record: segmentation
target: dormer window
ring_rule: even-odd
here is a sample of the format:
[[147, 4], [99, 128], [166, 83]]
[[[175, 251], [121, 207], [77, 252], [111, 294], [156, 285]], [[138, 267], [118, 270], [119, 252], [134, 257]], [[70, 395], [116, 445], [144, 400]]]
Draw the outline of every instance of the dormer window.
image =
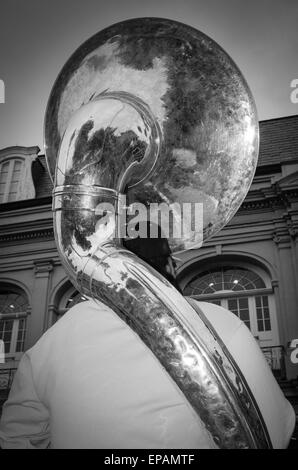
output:
[[0, 203], [15, 201], [18, 197], [18, 193], [22, 176], [22, 172], [24, 165], [24, 159], [11, 158], [10, 160], [4, 161], [0, 164]]
[[33, 180], [33, 166], [36, 171], [36, 162], [39, 151], [39, 147], [25, 147], [15, 146], [0, 150], [0, 204], [35, 198], [35, 188]]

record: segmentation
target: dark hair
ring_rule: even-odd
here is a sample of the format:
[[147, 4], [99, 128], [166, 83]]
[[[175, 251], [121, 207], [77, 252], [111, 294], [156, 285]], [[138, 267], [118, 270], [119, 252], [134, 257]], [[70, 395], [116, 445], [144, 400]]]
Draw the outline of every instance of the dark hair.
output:
[[182, 293], [181, 289], [175, 277], [170, 273], [166, 270], [166, 266], [167, 266], [170, 255], [166, 256], [163, 256], [151, 258], [147, 260], [144, 261], [146, 261], [155, 269], [169, 281], [182, 295]]
[[123, 239], [123, 246], [134, 253], [140, 258], [146, 262], [167, 279], [175, 288], [181, 292], [180, 288], [175, 278], [166, 270], [171, 254], [171, 250], [167, 238], [162, 235], [160, 226], [158, 226], [158, 238], [150, 238], [150, 229], [152, 225], [148, 221], [147, 226], [147, 232], [148, 236], [145, 238], [140, 237]]

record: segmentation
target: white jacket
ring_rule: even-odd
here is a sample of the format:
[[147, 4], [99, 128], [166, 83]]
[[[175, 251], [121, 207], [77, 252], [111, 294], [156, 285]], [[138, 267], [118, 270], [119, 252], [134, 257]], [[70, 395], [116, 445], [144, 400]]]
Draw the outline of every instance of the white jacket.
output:
[[[108, 307], [87, 301], [72, 308], [52, 327], [43, 335], [36, 345], [24, 354], [18, 368], [8, 400], [4, 406], [0, 427], [0, 447], [7, 448], [103, 448], [107, 449], [134, 448], [178, 448], [199, 449], [216, 447], [204, 426], [180, 390], [150, 351], [133, 331]], [[216, 305], [200, 302], [200, 307], [224, 342], [243, 373], [254, 395], [265, 420], [274, 448], [287, 448], [295, 424], [295, 414], [290, 404], [284, 397], [255, 340], [245, 325], [232, 313]], [[196, 313], [190, 321], [196, 329]]]

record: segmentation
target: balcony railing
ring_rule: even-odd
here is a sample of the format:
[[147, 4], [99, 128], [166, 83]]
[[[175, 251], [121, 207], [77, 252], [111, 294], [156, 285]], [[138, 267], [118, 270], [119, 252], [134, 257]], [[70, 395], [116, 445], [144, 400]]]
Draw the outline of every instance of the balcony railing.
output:
[[8, 393], [11, 387], [13, 381], [14, 375], [17, 369], [18, 368], [2, 368], [4, 369], [0, 369], [0, 393], [3, 394]]
[[281, 345], [277, 345], [279, 346], [265, 347], [261, 348], [268, 363], [273, 373], [278, 380], [286, 380], [285, 353], [285, 348]]

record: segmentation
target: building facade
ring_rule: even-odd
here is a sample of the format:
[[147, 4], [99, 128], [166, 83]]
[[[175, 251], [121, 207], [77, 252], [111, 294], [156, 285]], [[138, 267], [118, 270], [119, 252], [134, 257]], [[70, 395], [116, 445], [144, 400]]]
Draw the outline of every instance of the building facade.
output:
[[[179, 253], [178, 279], [184, 293], [205, 301], [212, 302], [227, 308], [240, 317], [252, 331], [272, 368], [279, 378], [297, 378], [298, 366], [290, 361], [289, 342], [298, 336], [298, 115], [260, 122], [260, 155], [257, 170], [250, 190], [240, 209], [227, 226], [199, 249]], [[23, 352], [34, 345], [43, 333], [71, 306], [84, 299], [71, 285], [60, 262], [54, 241], [51, 204], [52, 187], [44, 158], [38, 147], [17, 147], [0, 150], [0, 334], [5, 350], [0, 365], [0, 399], [7, 394], [16, 368]]]

